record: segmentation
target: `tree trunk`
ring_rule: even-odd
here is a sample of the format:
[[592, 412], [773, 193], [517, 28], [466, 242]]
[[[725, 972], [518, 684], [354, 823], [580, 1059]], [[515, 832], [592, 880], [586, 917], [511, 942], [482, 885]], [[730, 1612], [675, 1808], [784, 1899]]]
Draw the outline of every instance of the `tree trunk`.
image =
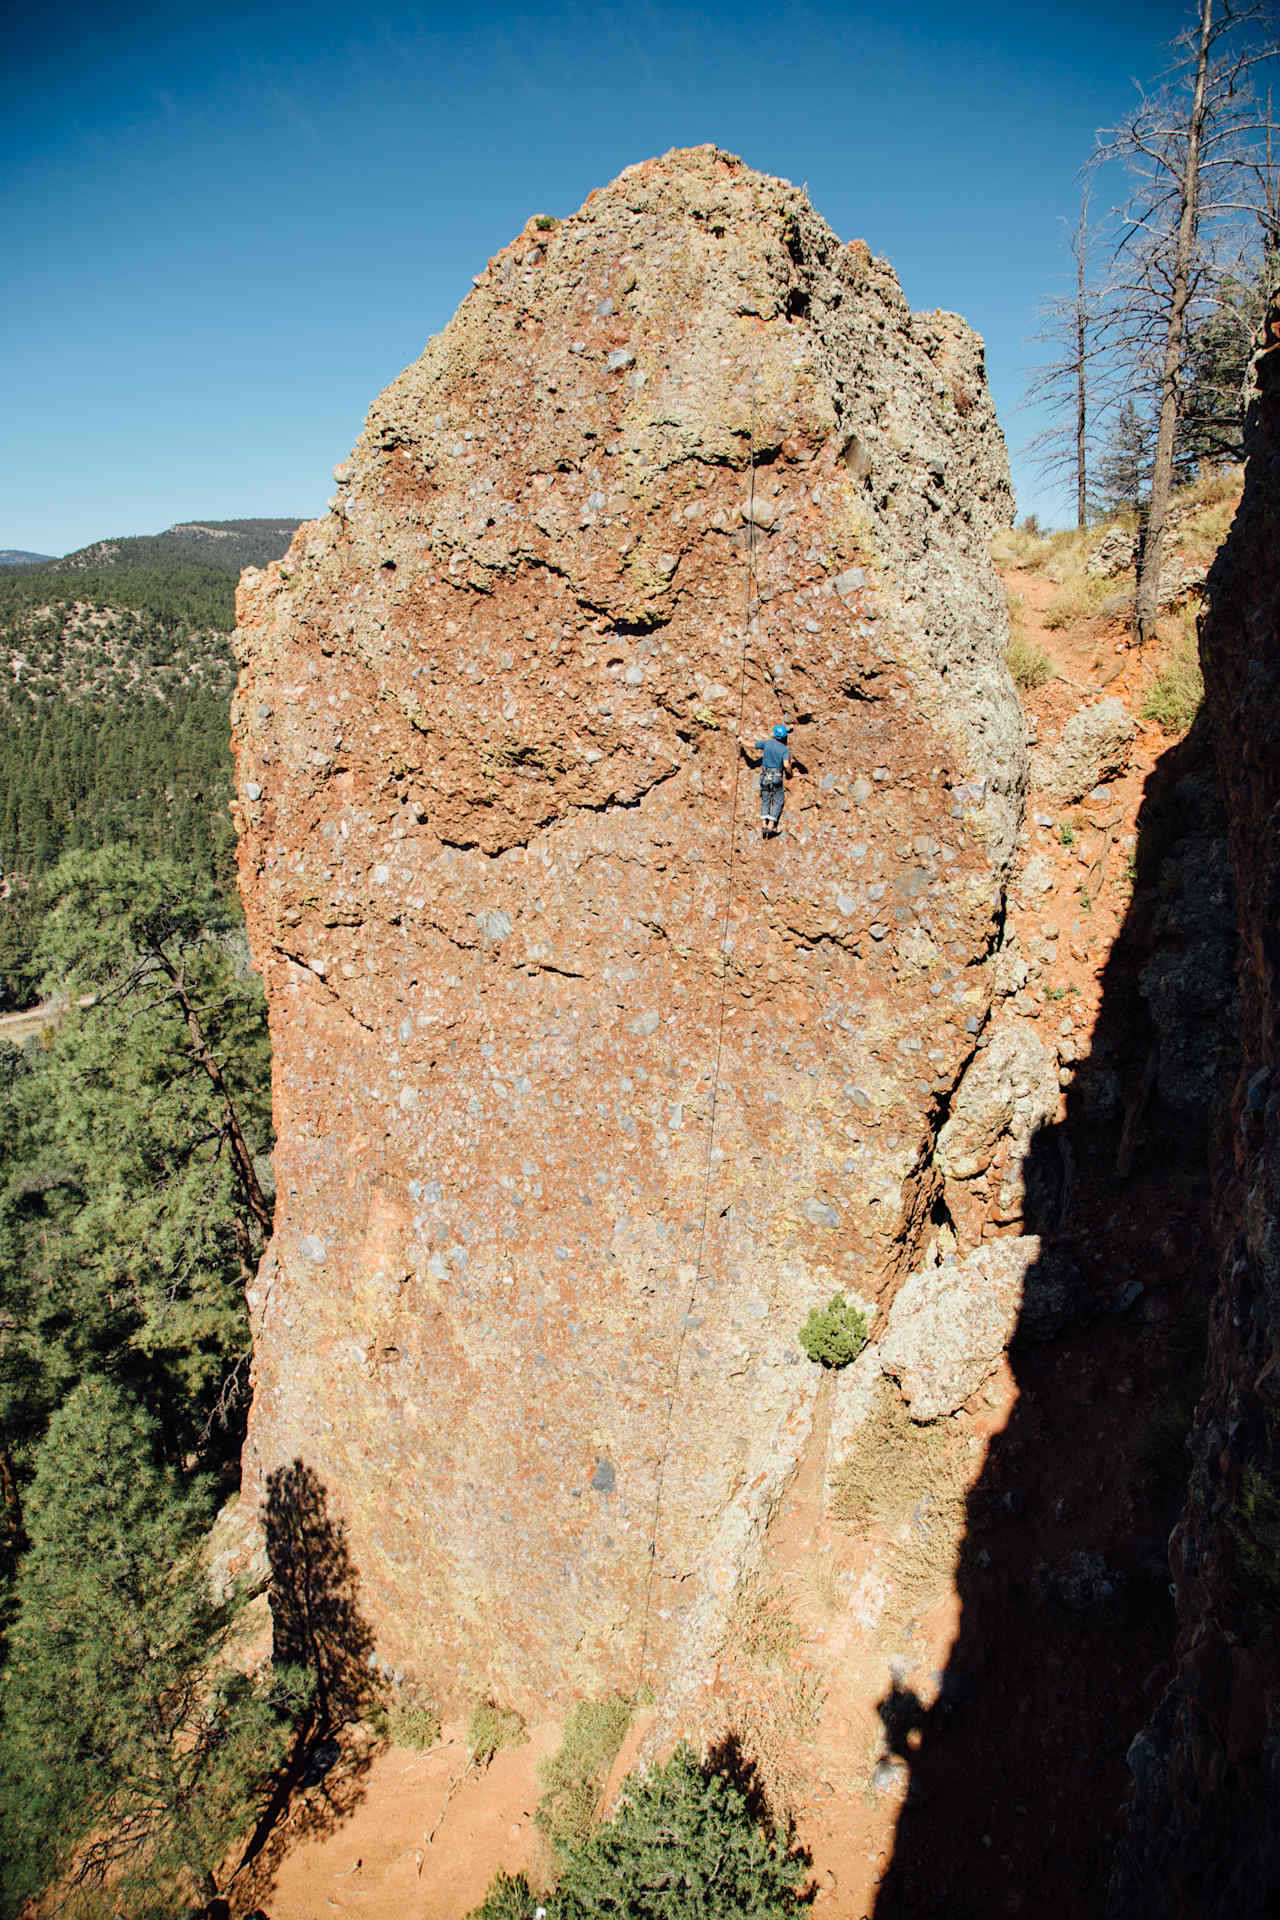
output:
[[1208, 52], [1213, 22], [1213, 0], [1201, 0], [1198, 49], [1192, 104], [1186, 130], [1186, 144], [1180, 184], [1180, 215], [1176, 242], [1160, 384], [1160, 414], [1144, 540], [1137, 581], [1133, 636], [1135, 644], [1144, 645], [1153, 635], [1158, 608], [1165, 525], [1172, 486], [1174, 439], [1179, 409], [1178, 384], [1185, 344], [1185, 316], [1190, 295], [1193, 254], [1197, 230], [1201, 149], [1204, 127]]
[[1076, 328], [1076, 382], [1077, 386], [1076, 431], [1076, 463], [1077, 521], [1078, 529], [1083, 530], [1087, 523], [1086, 429], [1087, 421], [1086, 396], [1086, 336], [1084, 260], [1082, 231], [1077, 252]]

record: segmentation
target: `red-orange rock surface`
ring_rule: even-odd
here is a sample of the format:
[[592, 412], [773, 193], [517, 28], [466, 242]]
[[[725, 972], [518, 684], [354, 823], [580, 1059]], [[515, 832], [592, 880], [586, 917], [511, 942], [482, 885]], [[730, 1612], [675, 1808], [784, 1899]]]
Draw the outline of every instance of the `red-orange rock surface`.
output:
[[[433, 1681], [514, 1700], [638, 1682], [698, 1668], [806, 1441], [819, 1378], [795, 1339], [807, 1311], [840, 1289], [872, 1307], [921, 1252], [937, 1187], [931, 1144], [990, 998], [986, 970], [1024, 778], [1020, 719], [1003, 664], [1006, 615], [985, 543], [1010, 501], [978, 340], [952, 315], [912, 316], [887, 265], [836, 239], [797, 190], [704, 147], [631, 169], [552, 231], [533, 224], [489, 265], [449, 326], [375, 404], [325, 520], [301, 529], [286, 560], [242, 585], [236, 723], [243, 893], [272, 1014], [277, 1135], [277, 1234], [252, 1295], [257, 1380], [244, 1477], [252, 1500], [278, 1463], [303, 1458], [344, 1518], [382, 1656]], [[761, 844], [753, 776], [737, 748], [782, 716], [800, 764], [778, 841]]]

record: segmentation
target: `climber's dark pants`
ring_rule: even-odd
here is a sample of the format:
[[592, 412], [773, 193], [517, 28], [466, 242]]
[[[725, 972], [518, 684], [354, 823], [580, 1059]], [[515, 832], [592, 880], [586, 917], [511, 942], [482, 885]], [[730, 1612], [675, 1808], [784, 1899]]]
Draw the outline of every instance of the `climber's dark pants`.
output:
[[762, 781], [760, 788], [761, 812], [762, 820], [768, 820], [776, 825], [780, 821], [784, 803], [784, 787], [781, 781], [775, 786], [765, 786]]

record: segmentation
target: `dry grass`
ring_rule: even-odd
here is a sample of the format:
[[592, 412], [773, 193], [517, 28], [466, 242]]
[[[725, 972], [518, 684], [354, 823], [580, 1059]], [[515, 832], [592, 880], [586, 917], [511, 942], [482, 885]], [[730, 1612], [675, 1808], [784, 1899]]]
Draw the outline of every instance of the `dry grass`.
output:
[[971, 1475], [957, 1438], [939, 1427], [912, 1428], [904, 1411], [885, 1406], [878, 1413], [857, 1458], [844, 1462], [835, 1475], [833, 1510], [860, 1536], [875, 1536], [868, 1574], [873, 1586], [863, 1601], [872, 1605], [876, 1645], [887, 1652], [897, 1646], [914, 1621], [942, 1598], [954, 1580], [957, 1559], [966, 1528], [966, 1496]]
[[1006, 652], [1006, 660], [1015, 685], [1023, 692], [1043, 685], [1052, 677], [1053, 665], [1049, 655], [1015, 627], [1011, 632]]
[[395, 1689], [391, 1697], [376, 1705], [369, 1718], [378, 1736], [387, 1738], [394, 1746], [424, 1751], [435, 1745], [441, 1734], [441, 1716], [433, 1700], [411, 1685]]
[[1115, 579], [1091, 575], [1081, 568], [1064, 573], [1059, 590], [1045, 606], [1042, 616], [1046, 628], [1057, 630], [1096, 617], [1104, 603], [1117, 592]]
[[801, 1643], [801, 1630], [788, 1615], [783, 1597], [776, 1593], [746, 1593], [739, 1602], [730, 1634], [733, 1643], [751, 1661], [764, 1666], [780, 1666], [785, 1664]]
[[765, 1796], [775, 1816], [783, 1816], [799, 1801], [807, 1778], [813, 1730], [817, 1726], [827, 1689], [821, 1675], [812, 1668], [797, 1668], [772, 1674], [735, 1700], [734, 1723], [743, 1748], [754, 1759]]
[[1042, 685], [1051, 677], [1053, 669], [1049, 655], [1031, 639], [1026, 616], [1025, 602], [1021, 595], [1006, 591], [1010, 629], [1010, 635], [1006, 650], [1006, 660], [1015, 683], [1023, 691]]
[[962, 1498], [967, 1484], [964, 1466], [943, 1423], [922, 1427], [912, 1422], [895, 1389], [882, 1380], [870, 1420], [859, 1431], [857, 1449], [835, 1469], [832, 1484], [832, 1513], [859, 1535], [890, 1528], [915, 1515], [925, 1500], [939, 1511]]
[[1160, 670], [1143, 707], [1143, 717], [1155, 721], [1167, 735], [1180, 736], [1190, 728], [1203, 699], [1204, 685], [1200, 667], [1194, 614], [1185, 610], [1166, 625], [1165, 631], [1173, 630], [1165, 644]]
[[523, 1744], [528, 1740], [526, 1725], [521, 1715], [513, 1709], [501, 1707], [490, 1700], [477, 1705], [471, 1716], [468, 1729], [468, 1742], [473, 1760], [481, 1767], [487, 1767], [498, 1751]]
[[808, 1571], [806, 1578], [808, 1587], [824, 1612], [833, 1615], [841, 1611], [844, 1604], [844, 1597], [840, 1584], [837, 1565], [832, 1555], [824, 1554]]
[[1242, 488], [1244, 470], [1242, 466], [1227, 464], [1201, 475], [1195, 482], [1175, 495], [1175, 504], [1186, 504], [1209, 507], [1229, 501], [1233, 506], [1238, 502]]
[[1229, 497], [1207, 503], [1174, 530], [1173, 541], [1175, 550], [1194, 563], [1207, 565], [1214, 557], [1230, 529], [1239, 503], [1238, 488]]

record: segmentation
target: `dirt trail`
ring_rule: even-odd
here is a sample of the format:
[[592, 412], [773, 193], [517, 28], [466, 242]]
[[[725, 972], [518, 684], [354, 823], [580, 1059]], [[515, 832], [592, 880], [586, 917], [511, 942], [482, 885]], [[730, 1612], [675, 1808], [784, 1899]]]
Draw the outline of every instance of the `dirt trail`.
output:
[[312, 1787], [302, 1797], [319, 1830], [289, 1849], [275, 1872], [260, 1872], [239, 1895], [238, 1908], [257, 1899], [274, 1920], [322, 1920], [325, 1914], [353, 1913], [375, 1920], [459, 1920], [481, 1901], [496, 1871], [537, 1873], [542, 1845], [532, 1823], [538, 1797], [537, 1763], [557, 1747], [561, 1730], [550, 1722], [533, 1730], [528, 1744], [499, 1752], [483, 1771], [471, 1764], [463, 1725], [448, 1724], [439, 1743], [424, 1753], [393, 1747], [375, 1757], [364, 1779], [362, 1795], [347, 1818], [328, 1821], [325, 1809], [341, 1778]]
[[[1204, 1223], [1178, 1176], [1153, 1171], [1131, 1184], [1120, 1207], [1111, 1188], [1084, 1180], [1074, 1203], [1093, 1272], [1121, 1278], [1141, 1262], [1148, 1303], [1138, 1315], [1100, 1325], [1045, 1349], [1019, 1383], [1009, 1365], [935, 1438], [902, 1443], [934, 1448], [896, 1502], [890, 1487], [861, 1526], [823, 1517], [824, 1416], [771, 1533], [767, 1582], [744, 1612], [743, 1644], [723, 1659], [716, 1693], [761, 1758], [764, 1777], [795, 1806], [798, 1839], [812, 1854], [816, 1911], [826, 1920], [936, 1910], [890, 1903], [882, 1888], [904, 1811], [939, 1788], [911, 1775], [926, 1723], [946, 1720], [942, 1691], [964, 1612], [956, 1580], [959, 1558], [1000, 1554], [1005, 1597], [993, 1614], [1012, 1686], [1034, 1702], [1037, 1662], [1057, 1686], [1061, 1726], [1029, 1738], [1017, 1808], [1027, 1860], [1061, 1858], [1087, 1832], [1102, 1789], [1086, 1776], [1073, 1803], [1048, 1758], [1083, 1737], [1083, 1720], [1111, 1688], [1119, 1720], [1143, 1698], [1133, 1665], [1161, 1643], [1158, 1617], [1085, 1644], [1037, 1648], [1042, 1628], [1025, 1603], [1044, 1553], [1151, 1522], [1135, 1492], [1112, 1472], [1120, 1435], [1131, 1427], [1135, 1377], [1158, 1393], [1159, 1378], [1142, 1374], [1150, 1324], [1172, 1316], [1187, 1241]], [[1042, 575], [1010, 570], [1007, 583], [1022, 600], [1026, 638], [1049, 654], [1056, 676], [1024, 697], [1032, 737], [1050, 743], [1082, 701], [1118, 695], [1138, 723], [1130, 765], [1100, 799], [1064, 809], [1031, 792], [1022, 864], [1036, 853], [1044, 885], [1012, 912], [1023, 951], [1050, 955], [1012, 1002], [1048, 1044], [1063, 1042], [1064, 1082], [1089, 1051], [1114, 947], [1130, 905], [1132, 855], [1145, 782], [1171, 742], [1140, 716], [1157, 664], [1125, 649], [1119, 627], [1048, 630], [1039, 617], [1055, 588]], [[311, 1920], [345, 1911], [373, 1920], [463, 1920], [497, 1870], [540, 1872], [536, 1764], [559, 1739], [550, 1722], [525, 1747], [499, 1754], [482, 1775], [468, 1769], [461, 1729], [422, 1756], [393, 1749], [374, 1760], [357, 1808], [336, 1830], [299, 1843], [256, 1897], [273, 1920]], [[992, 1547], [977, 1545], [971, 1488], [1022, 1455], [1030, 1403], [1018, 1410], [1032, 1377], [1037, 1430], [1059, 1435], [1072, 1460], [1054, 1511], [1022, 1519], [1026, 1494], [1014, 1492], [993, 1522]], [[943, 1762], [945, 1792], [936, 1806], [938, 1859], [966, 1831], [988, 1843], [990, 1771], [972, 1723]], [[994, 1841], [987, 1851], [1002, 1892], [987, 1903], [971, 1884], [954, 1913], [1022, 1911], [1027, 1893]], [[991, 1738], [1007, 1739], [1008, 1716], [993, 1715]]]

